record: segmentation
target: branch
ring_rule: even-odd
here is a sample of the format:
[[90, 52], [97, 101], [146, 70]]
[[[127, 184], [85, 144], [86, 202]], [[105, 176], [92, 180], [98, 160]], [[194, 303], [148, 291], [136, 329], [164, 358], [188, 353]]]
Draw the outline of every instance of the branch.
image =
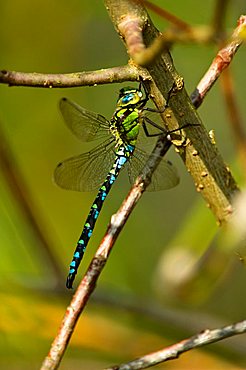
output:
[[[175, 69], [170, 55], [166, 52], [150, 66], [147, 69], [156, 86], [151, 85], [150, 89], [152, 94], [155, 98], [155, 103], [160, 110], [164, 103], [165, 98], [168, 94], [172, 86], [176, 86], [175, 98], [169, 100], [169, 107], [163, 114], [168, 131], [178, 127], [182, 127], [189, 123], [189, 127], [184, 129], [186, 136], [186, 145], [177, 146], [180, 155], [193, 178], [197, 191], [201, 193], [209, 207], [214, 214], [219, 224], [226, 222], [229, 218], [232, 211], [232, 199], [238, 188], [229, 170], [225, 165], [221, 156], [214, 142], [211, 140], [189, 98], [183, 86], [183, 79], [179, 75]], [[128, 38], [125, 34], [121, 35], [122, 27], [126, 22], [135, 24], [135, 30], [138, 30], [138, 34], [143, 33], [144, 47], [150, 46], [158, 35], [157, 31], [151, 22], [144, 8], [129, 0], [122, 0], [120, 3], [115, 0], [105, 0], [106, 7], [110, 10], [110, 15], [118, 33], [122, 36], [128, 48]], [[138, 42], [139, 36], [136, 34], [134, 39]], [[134, 46], [132, 43], [131, 47], [133, 51]], [[136, 49], [140, 45], [136, 43]]]
[[8, 71], [4, 70], [0, 71], [0, 83], [8, 84], [10, 86], [27, 86], [32, 87], [55, 88], [64, 88], [84, 86], [91, 86], [116, 82], [119, 83], [125, 81], [137, 81], [139, 77], [139, 71], [136, 67], [129, 65], [116, 67], [95, 71], [64, 74], [53, 74], [31, 73]]
[[[213, 38], [213, 30], [209, 27], [203, 26], [197, 27], [193, 27], [167, 12], [162, 10], [167, 18], [176, 24], [178, 28], [167, 30], [164, 34], [160, 33], [153, 39], [151, 44], [146, 49], [144, 38], [143, 39], [142, 27], [144, 24], [141, 20], [141, 14], [138, 15], [133, 11], [131, 16], [126, 9], [126, 15], [118, 22], [118, 29], [123, 36], [130, 56], [137, 65], [144, 67], [146, 67], [154, 62], [158, 58], [161, 56], [162, 52], [169, 49], [171, 44], [175, 42], [190, 42], [209, 43]], [[140, 4], [142, 2], [146, 3], [147, 1], [131, 0], [133, 10], [135, 8], [139, 5], [138, 12], [141, 7]], [[154, 5], [151, 9], [159, 8]], [[126, 8], [122, 3], [122, 9]]]
[[[205, 44], [211, 42], [213, 39], [213, 32], [211, 27], [203, 26], [195, 26], [197, 27], [192, 27], [188, 30], [184, 30], [172, 29], [166, 30], [164, 34], [159, 34], [148, 47], [140, 51], [134, 52], [134, 47], [132, 51], [129, 48], [129, 54], [137, 65], [144, 67], [152, 64], [156, 59], [160, 57], [163, 52], [169, 50], [173, 43], [189, 43], [193, 42], [201, 44]], [[126, 22], [121, 29], [122, 33], [125, 32], [124, 28], [127, 29], [130, 36], [129, 39], [132, 38], [133, 33], [137, 30], [138, 26], [133, 21], [131, 25], [130, 22]]]
[[167, 152], [171, 145], [171, 142], [166, 140], [165, 135], [159, 138], [156, 146], [147, 162], [146, 172], [145, 176], [139, 176], [131, 190], [116, 214], [112, 216], [111, 220], [106, 233], [94, 257], [91, 262], [89, 267], [79, 286], [76, 291], [70, 304], [68, 307], [62, 323], [57, 335], [52, 344], [48, 355], [45, 359], [41, 367], [41, 370], [52, 370], [57, 369], [60, 363], [68, 344], [77, 322], [90, 296], [96, 287], [96, 283], [104, 267], [116, 240], [119, 234], [126, 222], [130, 214], [151, 180], [151, 176], [161, 160], [163, 155]]
[[219, 77], [224, 69], [228, 67], [232, 60], [235, 54], [242, 43], [242, 39], [240, 36], [246, 28], [246, 16], [242, 15], [239, 19], [237, 28], [233, 32], [230, 42], [218, 52], [212, 63], [210, 67], [197, 86], [197, 87], [190, 97], [195, 107], [197, 108], [201, 105], [204, 98], [213, 85]]
[[139, 358], [128, 363], [123, 364], [107, 368], [107, 370], [134, 370], [147, 368], [165, 361], [176, 359], [182, 354], [192, 349], [201, 347], [208, 344], [217, 342], [235, 335], [246, 333], [246, 320], [227, 326], [217, 329], [210, 330], [208, 329], [200, 333], [182, 341], [164, 349]]

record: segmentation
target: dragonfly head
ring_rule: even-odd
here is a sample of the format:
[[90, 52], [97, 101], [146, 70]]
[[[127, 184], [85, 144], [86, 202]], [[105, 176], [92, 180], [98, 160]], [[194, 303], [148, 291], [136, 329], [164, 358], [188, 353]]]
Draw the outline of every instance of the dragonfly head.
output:
[[134, 105], [140, 102], [143, 97], [143, 96], [142, 92], [138, 89], [130, 87], [126, 87], [121, 89], [120, 88], [119, 97], [117, 102], [117, 106], [120, 107], [125, 107], [129, 105]]

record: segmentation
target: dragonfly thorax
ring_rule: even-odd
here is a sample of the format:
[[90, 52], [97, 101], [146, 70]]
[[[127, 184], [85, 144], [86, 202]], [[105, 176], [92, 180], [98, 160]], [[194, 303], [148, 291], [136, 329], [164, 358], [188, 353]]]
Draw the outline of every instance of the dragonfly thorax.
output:
[[139, 131], [141, 111], [143, 106], [145, 102], [143, 98], [143, 93], [139, 89], [128, 87], [120, 89], [119, 96], [117, 103], [117, 108], [111, 120], [111, 131], [115, 138], [118, 144], [123, 143], [129, 145], [135, 146]]
[[137, 138], [139, 133], [140, 123], [140, 111], [136, 108], [120, 108], [116, 110], [114, 115], [111, 121], [111, 131], [114, 136], [118, 142], [122, 141], [125, 144], [135, 146]]

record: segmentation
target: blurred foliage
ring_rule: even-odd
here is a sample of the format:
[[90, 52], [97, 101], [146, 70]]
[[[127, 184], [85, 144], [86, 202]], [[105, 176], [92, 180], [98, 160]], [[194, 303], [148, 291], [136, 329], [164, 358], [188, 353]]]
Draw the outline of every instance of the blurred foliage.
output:
[[[181, 182], [177, 188], [164, 192], [145, 194], [131, 216], [119, 238], [115, 249], [98, 285], [98, 290], [121, 293], [132, 294], [138, 299], [159, 303], [165, 307], [181, 308], [186, 312], [198, 311], [207, 315], [215, 315], [226, 323], [243, 319], [246, 309], [243, 292], [246, 280], [245, 268], [232, 248], [224, 252], [223, 243], [212, 215], [195, 189], [193, 183], [176, 154], [172, 151], [168, 155], [180, 172]], [[30, 203], [34, 207], [38, 221], [64, 274], [64, 286], [67, 268], [78, 236], [95, 194], [67, 192], [56, 187], [52, 181], [53, 170], [59, 161], [87, 149], [68, 132], [57, 109], [57, 101], [65, 95], [85, 107], [111, 118], [120, 85], [110, 85], [62, 90], [10, 87], [0, 85], [0, 122], [15, 159], [16, 165], [24, 180]], [[47, 254], [37, 240], [9, 189], [3, 171], [0, 175], [0, 228], [1, 232], [0, 329], [0, 367], [11, 369], [37, 369], [48, 350], [49, 345], [57, 330], [71, 293], [63, 289], [58, 293], [56, 280]], [[126, 64], [127, 54], [112, 25], [101, 1], [78, 0], [53, 2], [47, 1], [11, 0], [0, 4], [1, 21], [0, 26], [0, 68], [27, 72], [60, 73], [90, 70]], [[187, 334], [177, 328], [172, 332], [158, 331], [158, 325], [152, 325], [140, 316], [94, 305], [90, 305], [77, 328], [61, 369], [99, 369], [108, 364], [130, 359], [165, 346], [194, 332], [192, 323]], [[232, 167], [236, 179], [242, 179], [242, 174], [218, 82], [211, 91], [199, 111], [207, 129], [215, 129], [217, 144], [226, 162]], [[216, 53], [216, 47], [187, 44], [174, 46], [172, 53], [176, 67], [185, 80], [186, 87], [191, 93]], [[176, 369], [241, 369], [235, 364], [244, 359], [236, 352], [228, 359], [225, 353], [207, 353], [200, 349], [156, 368]], [[129, 186], [125, 175], [121, 175], [104, 206], [80, 270], [80, 275], [84, 272], [106, 228], [108, 221], [128, 192]], [[208, 24], [212, 18], [215, 1], [211, 0], [198, 4], [194, 1], [167, 0], [164, 7], [190, 24]], [[241, 47], [231, 66], [241, 115], [245, 117], [245, 48]], [[230, 2], [225, 26], [231, 29], [235, 27], [239, 16], [245, 9], [245, 1]], [[208, 267], [200, 270], [199, 263], [206, 250], [216, 250], [215, 254], [210, 254]], [[161, 31], [168, 23], [155, 14], [151, 15]], [[164, 2], [154, 1], [162, 7]]]

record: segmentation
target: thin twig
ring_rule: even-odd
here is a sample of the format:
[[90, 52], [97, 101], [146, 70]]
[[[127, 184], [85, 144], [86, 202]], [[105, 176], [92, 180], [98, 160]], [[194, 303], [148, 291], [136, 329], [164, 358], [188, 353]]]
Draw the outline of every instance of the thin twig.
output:
[[222, 49], [220, 49], [213, 61], [210, 67], [198, 84], [195, 90], [191, 95], [191, 99], [195, 107], [197, 108], [201, 105], [204, 98], [207, 93], [211, 88], [216, 81], [220, 76], [223, 70], [228, 67], [232, 60], [236, 52], [242, 43], [242, 38], [241, 40], [240, 35], [246, 27], [246, 16], [242, 15], [239, 19], [237, 28], [234, 31], [231, 38], [231, 41], [225, 45]]
[[62, 323], [57, 335], [52, 344], [48, 355], [45, 359], [41, 367], [41, 370], [52, 370], [57, 369], [63, 356], [80, 315], [84, 308], [90, 296], [94, 290], [98, 279], [108, 258], [114, 244], [119, 234], [133, 209], [151, 180], [151, 176], [161, 160], [161, 157], [167, 152], [171, 145], [171, 141], [167, 141], [165, 137], [160, 137], [154, 150], [147, 163], [147, 168], [145, 177], [138, 177], [134, 185], [116, 214], [112, 216], [111, 220], [106, 233], [87, 271], [75, 293], [71, 302], [68, 307]]
[[[164, 34], [160, 33], [156, 36], [152, 43], [146, 47], [145, 44], [142, 31], [143, 27], [143, 22], [141, 22], [141, 18], [135, 14], [129, 15], [126, 14], [120, 21], [118, 25], [118, 29], [123, 36], [130, 56], [137, 65], [144, 67], [151, 65], [155, 60], [159, 58], [164, 51], [170, 48], [171, 44], [179, 42], [184, 43], [190, 42], [207, 43], [211, 41], [213, 37], [213, 30], [209, 27], [203, 26], [195, 27], [189, 26], [185, 22], [181, 30], [179, 28], [166, 30]], [[133, 2], [139, 3], [139, 1], [137, 0]]]
[[[176, 29], [172, 29], [166, 30], [164, 34], [159, 34], [148, 48], [146, 48], [138, 52], [130, 54], [136, 64], [143, 67], [146, 67], [150, 65], [157, 59], [158, 59], [165, 50], [169, 50], [172, 44], [177, 43], [193, 43], [206, 44], [212, 41], [213, 37], [213, 33], [211, 27], [203, 26], [195, 26], [197, 27], [192, 27], [187, 31], [181, 31]], [[128, 27], [129, 22], [123, 25]], [[121, 28], [122, 32], [124, 32], [124, 28]]]
[[8, 84], [10, 86], [27, 86], [32, 87], [55, 88], [64, 88], [84, 86], [92, 86], [116, 82], [118, 83], [126, 81], [137, 81], [139, 76], [139, 71], [132, 65], [126, 65], [124, 66], [116, 67], [94, 71], [63, 74], [53, 74], [31, 73], [8, 71], [4, 70], [0, 71], [0, 83]]
[[[173, 27], [163, 33], [159, 33], [157, 37], [153, 41], [151, 45], [146, 46], [143, 38], [141, 21], [139, 16], [135, 16], [134, 12], [129, 17], [127, 11], [119, 23], [118, 28], [124, 37], [130, 57], [134, 60], [134, 62], [140, 66], [145, 67], [151, 64], [161, 55], [163, 51], [168, 50], [172, 44], [178, 42], [185, 43], [190, 42], [205, 43], [212, 42], [214, 33], [213, 28], [204, 26], [195, 27], [190, 25], [169, 12], [146, 0], [132, 0], [132, 7], [143, 4], [170, 22]], [[139, 13], [140, 6], [138, 10]]]
[[175, 15], [166, 10], [151, 2], [146, 0], [142, 0], [139, 2], [142, 2], [145, 7], [151, 10], [165, 19], [173, 25], [181, 30], [185, 31], [189, 31], [191, 28], [191, 26], [186, 22], [179, 18]]
[[133, 370], [144, 369], [153, 366], [162, 362], [178, 358], [182, 354], [192, 349], [201, 347], [208, 344], [217, 342], [235, 335], [246, 333], [246, 320], [227, 326], [220, 328], [211, 330], [207, 329], [202, 332], [191, 337], [166, 348], [162, 350], [149, 354], [137, 359], [127, 363], [119, 365], [114, 366], [106, 369], [107, 370]]

